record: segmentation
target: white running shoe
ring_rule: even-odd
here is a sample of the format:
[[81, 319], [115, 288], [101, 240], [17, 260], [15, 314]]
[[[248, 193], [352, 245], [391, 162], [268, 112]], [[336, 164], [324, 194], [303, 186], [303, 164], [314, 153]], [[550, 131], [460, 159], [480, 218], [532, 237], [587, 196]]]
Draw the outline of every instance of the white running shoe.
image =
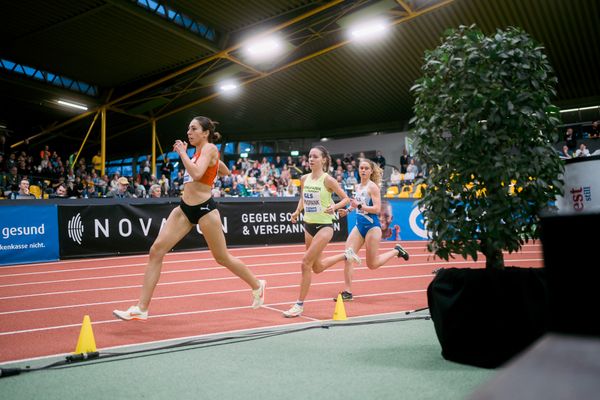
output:
[[141, 311], [139, 307], [137, 305], [129, 307], [127, 311], [114, 310], [113, 313], [114, 316], [122, 320], [128, 321], [131, 320], [137, 320], [144, 321], [148, 319], [148, 311]]
[[361, 259], [354, 251], [352, 248], [347, 248], [344, 253], [346, 260], [352, 261], [358, 265], [360, 265], [362, 260]]
[[296, 303], [288, 310], [283, 312], [283, 316], [287, 318], [291, 318], [300, 316], [303, 312], [303, 306]]
[[266, 281], [264, 280], [259, 280], [260, 287], [256, 290], [252, 290], [253, 301], [252, 308], [256, 309], [260, 308], [263, 304], [265, 299], [265, 295]]

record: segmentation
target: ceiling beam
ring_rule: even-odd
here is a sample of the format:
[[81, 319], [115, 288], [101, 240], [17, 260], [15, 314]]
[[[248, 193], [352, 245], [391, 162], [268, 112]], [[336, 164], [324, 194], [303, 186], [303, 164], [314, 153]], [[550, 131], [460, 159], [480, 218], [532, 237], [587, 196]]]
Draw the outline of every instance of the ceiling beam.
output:
[[403, 0], [396, 0], [397, 3], [404, 8], [409, 15], [413, 14], [413, 11], [410, 6], [408, 6], [406, 2]]
[[192, 33], [181, 27], [142, 8], [129, 1], [115, 0], [104, 0], [109, 4], [122, 10], [138, 18], [150, 23], [191, 43], [214, 53], [221, 51], [215, 44]]
[[[226, 57], [229, 53], [239, 49], [245, 44], [241, 42], [226, 49], [204, 58], [194, 63], [135, 90], [119, 97], [95, 109], [86, 112], [61, 123], [42, 130], [41, 132], [26, 139], [29, 140], [36, 138], [54, 131], [95, 113], [101, 107], [110, 107], [122, 101], [158, 85], [197, 68], [216, 59]], [[276, 32], [330, 8], [344, 1], [342, 0], [334, 0], [315, 8], [290, 20], [273, 27], [262, 33], [263, 36]], [[117, 0], [106, 0], [116, 6], [122, 6], [121, 2]], [[12, 145], [11, 148], [21, 144], [25, 141], [21, 141]]]
[[[314, 58], [330, 52], [351, 43], [353, 41], [348, 39], [335, 44], [295, 60], [287, 64], [258, 76], [253, 77], [246, 81], [241, 82], [239, 86], [244, 86], [277, 73]], [[393, 21], [390, 25], [394, 26], [406, 22], [454, 2], [456, 0], [443, 0], [443, 1], [416, 11], [409, 15], [400, 18]], [[216, 92], [170, 111], [169, 111], [156, 117], [157, 121], [163, 119], [179, 112], [207, 101], [219, 96], [219, 92]]]

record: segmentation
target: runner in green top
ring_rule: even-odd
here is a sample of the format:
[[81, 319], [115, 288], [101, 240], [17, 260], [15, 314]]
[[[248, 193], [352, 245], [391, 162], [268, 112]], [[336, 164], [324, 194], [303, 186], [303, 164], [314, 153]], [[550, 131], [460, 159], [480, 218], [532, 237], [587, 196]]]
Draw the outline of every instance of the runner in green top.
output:
[[[304, 223], [305, 241], [307, 249], [303, 258], [301, 267], [302, 275], [298, 300], [289, 310], [282, 313], [286, 317], [299, 317], [303, 311], [303, 304], [310, 288], [312, 271], [321, 271], [321, 253], [333, 237], [333, 229], [332, 222], [335, 211], [346, 206], [350, 201], [347, 195], [334, 178], [327, 174], [331, 161], [329, 153], [322, 145], [311, 148], [309, 155], [309, 164], [312, 172], [301, 177], [301, 197], [296, 210], [292, 215], [292, 222], [296, 223], [301, 211], [304, 210]], [[331, 197], [333, 191], [342, 199], [339, 203], [334, 203]]]

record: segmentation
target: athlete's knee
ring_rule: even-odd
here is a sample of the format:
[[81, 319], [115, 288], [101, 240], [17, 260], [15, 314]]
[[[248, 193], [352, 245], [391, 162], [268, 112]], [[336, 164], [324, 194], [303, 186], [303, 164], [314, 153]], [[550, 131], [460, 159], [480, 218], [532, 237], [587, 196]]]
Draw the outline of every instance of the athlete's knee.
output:
[[159, 257], [163, 257], [169, 250], [165, 245], [159, 242], [154, 242], [150, 249], [149, 253], [149, 257], [152, 258]]
[[319, 274], [325, 270], [325, 269], [321, 263], [314, 262], [312, 266], [312, 270], [315, 274]]
[[222, 254], [214, 255], [215, 260], [218, 264], [223, 266], [227, 266], [231, 264], [231, 258], [230, 254], [226, 253], [224, 254]]
[[301, 267], [303, 273], [309, 273], [312, 271], [314, 263], [314, 260], [311, 259], [305, 256], [302, 260]]
[[374, 260], [367, 259], [366, 261], [366, 265], [368, 269], [374, 270], [380, 267], [376, 264]]

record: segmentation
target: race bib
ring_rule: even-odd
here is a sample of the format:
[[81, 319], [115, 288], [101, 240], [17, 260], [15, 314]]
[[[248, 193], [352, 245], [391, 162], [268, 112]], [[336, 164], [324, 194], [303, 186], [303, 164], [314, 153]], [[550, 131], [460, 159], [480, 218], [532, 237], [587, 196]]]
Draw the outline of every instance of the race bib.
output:
[[315, 193], [306, 191], [303, 193], [304, 209], [306, 213], [318, 213], [322, 212], [322, 209], [320, 201], [320, 193], [318, 192]]

